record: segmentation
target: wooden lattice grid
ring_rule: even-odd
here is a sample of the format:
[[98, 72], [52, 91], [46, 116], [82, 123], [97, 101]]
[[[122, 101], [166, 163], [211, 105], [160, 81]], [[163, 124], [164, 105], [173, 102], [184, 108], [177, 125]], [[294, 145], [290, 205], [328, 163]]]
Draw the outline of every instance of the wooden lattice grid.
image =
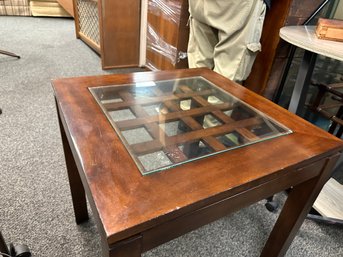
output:
[[[258, 114], [251, 108], [234, 98], [228, 101], [228, 98], [223, 99], [223, 93], [213, 88], [209, 88], [199, 91], [186, 85], [179, 85], [174, 92], [164, 92], [158, 87], [154, 87], [143, 97], [137, 97], [137, 89], [128, 86], [102, 87], [100, 96], [95, 94], [100, 100], [100, 104], [123, 142], [143, 173], [150, 171], [143, 162], [144, 156], [151, 156], [152, 162], [157, 161], [152, 158], [163, 155], [167, 157], [167, 161], [162, 161], [162, 166], [171, 166], [191, 159], [224, 151], [239, 145], [247, 145], [264, 139], [266, 135], [259, 133], [259, 127], [264, 126], [270, 129], [271, 133], [280, 134], [285, 132], [283, 128]], [[177, 122], [177, 133], [171, 134], [167, 130], [167, 125]], [[135, 137], [145, 137], [144, 141], [129, 140], [125, 134], [131, 131], [128, 135]], [[150, 111], [152, 105], [158, 108], [155, 113]], [[161, 168], [157, 166], [151, 169]], [[122, 112], [123, 118], [119, 117]]]
[[100, 42], [99, 21], [98, 8], [98, 4], [97, 0], [77, 0], [77, 6], [79, 25], [80, 32], [90, 40], [96, 44], [96, 45], [100, 46]]

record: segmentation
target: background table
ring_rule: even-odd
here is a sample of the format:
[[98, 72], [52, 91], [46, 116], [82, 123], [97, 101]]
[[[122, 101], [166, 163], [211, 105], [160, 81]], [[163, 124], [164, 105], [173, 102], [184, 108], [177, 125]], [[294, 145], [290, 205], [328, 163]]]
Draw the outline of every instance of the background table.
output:
[[297, 114], [301, 114], [302, 111], [305, 104], [306, 97], [314, 67], [317, 55], [318, 54], [342, 61], [343, 61], [343, 42], [338, 42], [318, 39], [315, 34], [315, 26], [288, 26], [280, 29], [280, 37], [284, 40], [292, 44], [305, 50], [304, 56], [298, 73], [292, 95], [290, 104], [288, 110]]

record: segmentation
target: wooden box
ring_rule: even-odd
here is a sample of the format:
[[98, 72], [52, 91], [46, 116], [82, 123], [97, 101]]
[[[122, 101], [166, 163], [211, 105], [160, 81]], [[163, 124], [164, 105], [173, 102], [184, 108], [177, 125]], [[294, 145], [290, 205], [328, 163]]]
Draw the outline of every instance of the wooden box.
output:
[[188, 8], [188, 0], [148, 0], [147, 19], [147, 34], [146, 57], [146, 67], [152, 70], [161, 70], [185, 68], [188, 68], [187, 55], [187, 50], [189, 30], [187, 23], [189, 17]]
[[316, 34], [318, 38], [327, 40], [342, 41], [343, 43], [343, 20], [339, 20], [329, 19], [319, 18], [316, 30]]

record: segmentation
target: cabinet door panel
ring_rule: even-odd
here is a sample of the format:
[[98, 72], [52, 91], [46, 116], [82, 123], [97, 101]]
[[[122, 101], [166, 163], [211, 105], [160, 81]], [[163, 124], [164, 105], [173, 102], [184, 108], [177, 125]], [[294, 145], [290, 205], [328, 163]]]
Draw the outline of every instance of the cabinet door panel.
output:
[[186, 27], [188, 16], [188, 4], [187, 0], [149, 0], [148, 3], [147, 32], [146, 64], [148, 68], [155, 70], [162, 70], [180, 68], [187, 68], [187, 60], [179, 60], [179, 51], [186, 52], [188, 39], [188, 27]]
[[123, 1], [113, 0], [101, 0], [99, 3], [101, 38], [101, 50], [102, 64], [103, 68], [138, 66], [139, 62], [140, 17], [140, 1], [134, 0], [127, 0]]

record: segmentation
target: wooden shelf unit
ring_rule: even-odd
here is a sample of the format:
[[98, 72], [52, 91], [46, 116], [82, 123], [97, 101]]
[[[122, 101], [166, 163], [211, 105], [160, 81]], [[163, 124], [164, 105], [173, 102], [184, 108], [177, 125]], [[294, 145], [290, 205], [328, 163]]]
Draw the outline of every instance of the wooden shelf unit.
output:
[[74, 0], [74, 5], [76, 36], [82, 40], [99, 54], [100, 54], [102, 62], [102, 68], [106, 69], [122, 67], [131, 67], [138, 66], [139, 62], [139, 47], [140, 25], [140, 1], [130, 0], [123, 1], [99, 0]]

